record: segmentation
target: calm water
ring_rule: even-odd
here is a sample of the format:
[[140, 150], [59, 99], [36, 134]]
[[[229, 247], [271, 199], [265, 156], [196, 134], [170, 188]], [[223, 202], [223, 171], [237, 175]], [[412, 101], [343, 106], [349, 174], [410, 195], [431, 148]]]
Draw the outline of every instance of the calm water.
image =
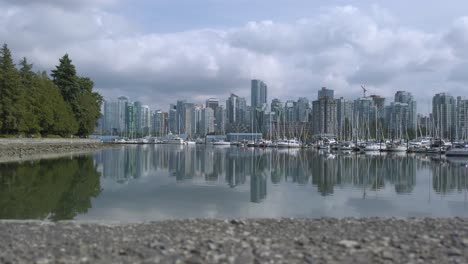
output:
[[232, 147], [221, 147], [154, 145], [141, 146], [125, 146], [105, 150], [91, 155], [29, 162], [0, 164], [0, 219], [50, 219], [105, 220], [126, 222], [186, 218], [305, 217], [360, 217], [381, 216], [385, 217], [460, 216], [468, 217], [468, 159], [447, 159], [436, 156], [361, 154], [330, 154], [309, 150], [252, 149]]

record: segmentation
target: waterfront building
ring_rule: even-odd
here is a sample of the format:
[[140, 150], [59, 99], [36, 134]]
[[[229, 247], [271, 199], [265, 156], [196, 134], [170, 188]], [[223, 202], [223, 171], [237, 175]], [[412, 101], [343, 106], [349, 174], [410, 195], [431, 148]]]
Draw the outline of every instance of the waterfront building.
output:
[[104, 107], [103, 112], [103, 132], [108, 134], [111, 135], [118, 135], [121, 131], [120, 132], [119, 115], [119, 107], [118, 102], [105, 100], [103, 103]]
[[455, 127], [456, 123], [456, 102], [453, 96], [445, 93], [438, 93], [433, 97], [432, 104], [432, 114], [434, 121], [434, 127], [433, 136], [440, 137], [448, 139], [453, 139], [456, 135]]
[[335, 99], [337, 107], [337, 132], [340, 139], [344, 139], [349, 140], [351, 139], [352, 124], [353, 108], [353, 102], [345, 99], [342, 97], [338, 99]]
[[296, 122], [298, 118], [297, 115], [298, 114], [296, 105], [298, 103], [292, 100], [288, 100], [285, 104], [283, 113], [284, 115], [283, 119], [285, 123], [291, 123]]
[[191, 120], [192, 124], [191, 125], [191, 135], [194, 137], [199, 136], [201, 132], [200, 129], [202, 117], [202, 107], [200, 106], [195, 106], [192, 111]]
[[325, 88], [327, 87], [322, 87], [321, 90], [318, 91], [318, 99], [326, 98], [330, 98], [333, 99], [334, 97], [334, 90], [330, 89]]
[[215, 132], [214, 123], [214, 113], [213, 109], [209, 108], [203, 108], [202, 110], [201, 123], [200, 130], [201, 136], [205, 136], [207, 135]]
[[134, 138], [137, 137], [136, 123], [137, 115], [136, 108], [134, 103], [128, 102], [130, 103], [127, 103], [125, 119], [126, 120], [125, 131], [125, 135], [130, 138]]
[[456, 121], [457, 135], [456, 139], [468, 140], [468, 99], [464, 99], [463, 100], [461, 96], [457, 97], [457, 117]]
[[167, 125], [168, 113], [164, 112], [160, 110], [156, 110], [153, 114], [151, 120], [152, 118], [151, 133], [155, 136], [165, 136], [167, 133], [168, 128]]
[[129, 102], [129, 98], [125, 96], [122, 96], [118, 98], [118, 121], [119, 127], [118, 129], [120, 133], [126, 132], [126, 123], [127, 125], [126, 117], [127, 105]]
[[375, 117], [376, 109], [374, 101], [371, 97], [362, 97], [355, 100], [353, 104], [353, 114], [352, 123], [354, 134], [357, 138], [364, 139], [373, 138], [376, 136], [375, 125]]
[[224, 106], [220, 105], [214, 110], [215, 118], [215, 133], [218, 134], [223, 134], [225, 133], [226, 125], [226, 110]]
[[251, 80], [251, 106], [252, 130], [256, 132], [260, 132], [264, 129], [262, 128], [263, 122], [263, 115], [267, 107], [267, 85], [263, 81], [259, 80]]
[[252, 80], [251, 83], [251, 107], [256, 108], [263, 108], [267, 103], [267, 86], [263, 81], [259, 80]]
[[302, 98], [299, 98], [296, 104], [297, 117], [297, 121], [300, 122], [309, 122], [310, 108], [310, 104], [308, 99], [304, 97], [300, 97]]
[[[375, 108], [375, 114], [376, 114], [378, 119], [380, 119], [384, 118], [385, 114], [385, 97], [382, 97], [378, 95], [370, 95], [369, 97], [373, 100]], [[411, 95], [411, 99], [412, 101], [412, 97]], [[401, 102], [400, 100], [399, 102]]]
[[215, 98], [210, 98], [206, 100], [206, 102], [205, 107], [210, 108], [212, 108], [215, 112], [220, 105], [219, 102], [220, 102], [219, 99]]
[[413, 95], [411, 93], [404, 91], [397, 91], [395, 95], [395, 102], [406, 104], [408, 105], [408, 118], [407, 123], [406, 125], [409, 130], [416, 131], [417, 127], [417, 103], [414, 99]]
[[312, 102], [312, 120], [313, 134], [330, 134], [337, 135], [337, 102], [333, 99], [334, 94], [333, 90], [322, 87], [322, 89], [318, 91], [318, 99]]
[[169, 132], [173, 133], [178, 134], [179, 129], [178, 131], [177, 116], [177, 106], [173, 104], [170, 104], [168, 115], [169, 115]]

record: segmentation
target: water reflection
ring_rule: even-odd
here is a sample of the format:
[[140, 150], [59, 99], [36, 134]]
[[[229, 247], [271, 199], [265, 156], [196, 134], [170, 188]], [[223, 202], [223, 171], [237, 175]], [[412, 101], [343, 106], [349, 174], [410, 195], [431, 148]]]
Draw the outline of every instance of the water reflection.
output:
[[457, 163], [447, 160], [415, 155], [373, 154], [336, 154], [324, 153], [308, 150], [293, 150], [204, 147], [163, 146], [129, 146], [116, 149], [106, 149], [95, 157], [102, 171], [103, 177], [112, 179], [119, 183], [125, 183], [130, 180], [151, 175], [155, 172], [167, 171], [167, 177], [173, 177], [179, 182], [199, 180], [209, 183], [224, 183], [232, 188], [241, 185], [250, 184], [252, 202], [260, 202], [267, 197], [267, 180], [276, 186], [285, 183], [294, 183], [298, 185], [307, 185], [312, 184], [322, 196], [332, 195], [339, 189], [351, 186], [355, 189], [361, 190], [364, 198], [367, 191], [377, 191], [391, 187], [396, 194], [411, 194], [415, 188], [417, 172], [425, 173], [428, 177], [433, 175], [433, 188], [438, 193], [449, 193], [455, 190], [460, 191], [466, 189], [467, 159]]
[[97, 171], [92, 158], [88, 156], [72, 158], [64, 158], [53, 160], [47, 160], [18, 163], [12, 163], [0, 164], [0, 219], [40, 219], [61, 220], [74, 219], [77, 215], [86, 213], [91, 207], [91, 198], [96, 197], [100, 194], [101, 190], [100, 181], [100, 175]]
[[91, 156], [86, 156], [19, 163], [0, 164], [0, 219], [92, 219], [105, 219], [123, 221], [127, 219], [144, 220], [201, 217], [300, 217], [397, 216], [468, 216], [467, 189], [468, 159], [448, 159], [438, 156], [338, 153], [317, 152], [312, 150], [262, 149], [199, 146], [137, 145], [105, 149]]

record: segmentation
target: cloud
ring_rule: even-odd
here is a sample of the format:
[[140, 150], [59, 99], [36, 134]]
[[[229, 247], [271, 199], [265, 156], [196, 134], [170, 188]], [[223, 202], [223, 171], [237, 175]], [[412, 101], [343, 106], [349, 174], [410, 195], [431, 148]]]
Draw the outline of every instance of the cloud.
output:
[[460, 66], [467, 63], [466, 45], [468, 41], [468, 18], [459, 18], [443, 32], [427, 32], [402, 26], [385, 9], [375, 6], [369, 12], [353, 6], [342, 6], [324, 9], [320, 14], [287, 23], [266, 20], [248, 22], [244, 26], [220, 29], [204, 28], [182, 32], [160, 33], [143, 32], [134, 24], [126, 18], [109, 11], [104, 7], [117, 3], [111, 0], [95, 1], [82, 1], [80, 6], [67, 6], [68, 1], [49, 1], [45, 4], [34, 4], [30, 1], [0, 1], [0, 34], [13, 50], [17, 57], [26, 56], [40, 69], [52, 69], [63, 53], [69, 53], [81, 74], [91, 77], [99, 90], [109, 99], [124, 94], [134, 99], [139, 99], [155, 108], [168, 109], [168, 104], [180, 98], [202, 103], [208, 97], [218, 96], [222, 101], [232, 92], [249, 97], [249, 79], [258, 78], [265, 80], [269, 86], [269, 99], [276, 97], [286, 100], [306, 96], [313, 101], [319, 88], [325, 85], [336, 90], [335, 94], [352, 99], [360, 95], [360, 84], [367, 84], [372, 92], [391, 97], [396, 90], [408, 90], [423, 100], [429, 101], [430, 92], [441, 90], [441, 82], [448, 91], [468, 82], [467, 78], [459, 78]]
[[5, 3], [10, 5], [21, 6], [39, 6], [58, 7], [71, 10], [75, 9], [88, 8], [96, 8], [104, 6], [108, 6], [116, 4], [120, 0], [0, 0], [0, 3]]

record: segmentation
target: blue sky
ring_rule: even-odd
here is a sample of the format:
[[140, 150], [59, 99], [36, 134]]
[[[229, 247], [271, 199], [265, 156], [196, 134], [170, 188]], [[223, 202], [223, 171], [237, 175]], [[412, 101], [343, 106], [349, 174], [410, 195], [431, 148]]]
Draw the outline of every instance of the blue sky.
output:
[[180, 98], [200, 103], [209, 97], [217, 97], [224, 101], [232, 91], [249, 98], [249, 79], [262, 78], [269, 86], [269, 100], [279, 96], [283, 101], [304, 96], [312, 100], [316, 98], [317, 91], [323, 85], [336, 90], [335, 95], [353, 99], [360, 95], [360, 84], [366, 84], [371, 92], [388, 97], [388, 104], [397, 90], [409, 90], [420, 100], [419, 112], [428, 112], [432, 94], [447, 91], [454, 95], [468, 96], [468, 77], [465, 73], [468, 65], [468, 1], [454, 0], [449, 2], [416, 0], [410, 1], [362, 1], [248, 0], [156, 0], [83, 0], [79, 1], [61, 0], [0, 0], [0, 41], [8, 43], [18, 61], [21, 56], [27, 56], [38, 70], [53, 68], [64, 53], [69, 53], [80, 73], [95, 80], [96, 87], [108, 100], [125, 94], [134, 100], [140, 100], [156, 109], [168, 109], [168, 104]]

